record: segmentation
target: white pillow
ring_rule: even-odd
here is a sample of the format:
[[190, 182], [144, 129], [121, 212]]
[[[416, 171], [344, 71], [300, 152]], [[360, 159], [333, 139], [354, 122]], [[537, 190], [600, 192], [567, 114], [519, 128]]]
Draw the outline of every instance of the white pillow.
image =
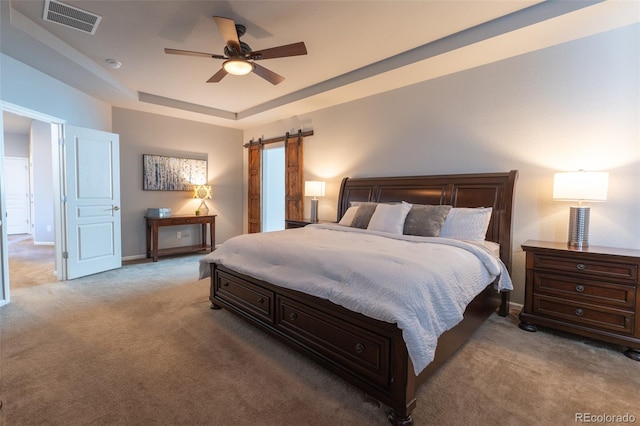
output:
[[349, 207], [342, 217], [339, 222], [340, 225], [348, 226], [352, 226], [351, 225], [358, 209], [358, 206], [352, 206], [354, 207]]
[[403, 234], [404, 223], [407, 216], [413, 205], [412, 204], [403, 202], [402, 204], [395, 204], [391, 205], [387, 204], [378, 204], [369, 222], [367, 229], [372, 230], [392, 233], [397, 234]]
[[440, 237], [480, 241], [486, 240], [486, 234], [491, 217], [492, 211], [492, 207], [486, 208], [452, 208], [448, 214], [440, 231]]

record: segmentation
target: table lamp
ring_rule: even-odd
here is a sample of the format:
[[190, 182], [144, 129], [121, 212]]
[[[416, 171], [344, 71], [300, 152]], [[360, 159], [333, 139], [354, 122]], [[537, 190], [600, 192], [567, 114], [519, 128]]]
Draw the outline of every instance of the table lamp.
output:
[[572, 247], [583, 248], [588, 246], [589, 223], [590, 207], [581, 204], [586, 201], [606, 201], [607, 197], [608, 183], [608, 173], [604, 172], [586, 172], [581, 170], [577, 172], [557, 172], [554, 176], [553, 199], [561, 201], [577, 201], [579, 205], [570, 207], [570, 218], [568, 234], [568, 245]]
[[196, 198], [202, 200], [200, 205], [195, 212], [206, 216], [210, 212], [205, 202], [205, 199], [211, 199], [212, 197], [211, 191], [212, 189], [210, 185], [195, 185], [194, 188], [193, 198]]
[[321, 181], [305, 181], [305, 196], [312, 196], [311, 205], [311, 223], [318, 223], [318, 201], [317, 197], [321, 197], [325, 195], [325, 182]]

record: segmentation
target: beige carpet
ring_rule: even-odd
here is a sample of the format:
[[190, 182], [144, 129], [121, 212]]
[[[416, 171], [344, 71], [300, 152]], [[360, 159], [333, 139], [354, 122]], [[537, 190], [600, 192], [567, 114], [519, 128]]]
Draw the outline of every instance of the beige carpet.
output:
[[[138, 264], [80, 279], [12, 289], [12, 303], [0, 309], [0, 425], [386, 425], [385, 409], [369, 402], [362, 393], [226, 311], [209, 310], [207, 280], [197, 281], [198, 256], [185, 256]], [[619, 415], [630, 413], [640, 422], [640, 364], [621, 355], [619, 348], [548, 332], [528, 333], [518, 329], [516, 312], [506, 319], [493, 315], [455, 357], [419, 391], [415, 425], [573, 425], [576, 413]]]
[[27, 234], [9, 235], [8, 237], [9, 270], [11, 290], [20, 288], [49, 283], [55, 280], [55, 249], [53, 245], [35, 245], [32, 236]]

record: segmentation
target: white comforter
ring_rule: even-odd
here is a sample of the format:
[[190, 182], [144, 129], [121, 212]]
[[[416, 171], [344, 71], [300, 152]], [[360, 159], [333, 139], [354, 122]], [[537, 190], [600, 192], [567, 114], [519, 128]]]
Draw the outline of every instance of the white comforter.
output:
[[512, 284], [505, 266], [498, 258], [483, 246], [452, 239], [396, 235], [341, 226], [336, 224], [323, 225], [317, 224], [302, 228], [273, 232], [241, 235], [230, 239], [200, 261], [200, 279], [210, 276], [210, 263], [218, 263], [241, 273], [285, 287], [323, 298], [348, 309], [382, 321], [396, 324], [401, 330], [416, 373], [421, 371], [433, 360], [438, 336], [461, 321], [467, 304], [498, 276], [495, 286], [499, 290], [512, 290]]

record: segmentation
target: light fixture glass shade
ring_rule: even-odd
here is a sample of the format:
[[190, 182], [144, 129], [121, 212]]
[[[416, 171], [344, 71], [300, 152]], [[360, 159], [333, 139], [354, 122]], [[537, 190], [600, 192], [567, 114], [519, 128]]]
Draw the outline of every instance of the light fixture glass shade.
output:
[[249, 62], [245, 60], [239, 59], [229, 59], [223, 63], [223, 67], [229, 74], [236, 75], [245, 75], [249, 73], [253, 70], [253, 65]]
[[320, 197], [325, 196], [325, 182], [321, 181], [305, 181], [305, 196]]
[[604, 172], [591, 172], [580, 171], [576, 172], [563, 172], [555, 173], [554, 178], [553, 199], [557, 200], [572, 201], [606, 201], [608, 188], [608, 173]]

